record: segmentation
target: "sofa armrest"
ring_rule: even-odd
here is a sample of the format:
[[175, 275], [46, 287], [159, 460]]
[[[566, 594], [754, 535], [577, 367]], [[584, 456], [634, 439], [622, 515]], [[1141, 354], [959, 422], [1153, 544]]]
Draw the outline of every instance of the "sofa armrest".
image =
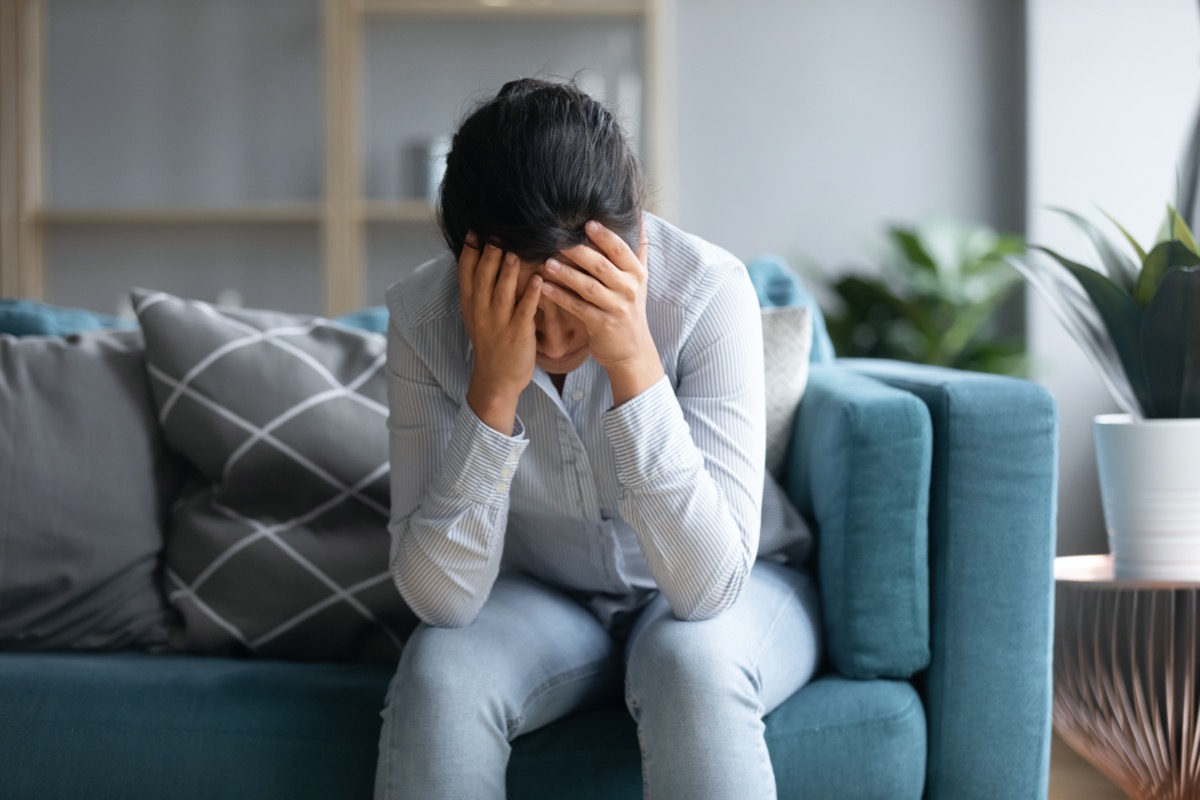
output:
[[923, 684], [929, 739], [926, 798], [1044, 798], [1047, 790], [1051, 720], [1052, 613], [1057, 483], [1057, 408], [1047, 390], [1029, 381], [887, 361], [843, 360], [836, 363], [918, 396], [930, 411], [934, 443], [930, 504], [931, 634], [932, 659]]
[[929, 658], [929, 600], [927, 534], [932, 437], [928, 410], [915, 396], [839, 366], [813, 364], [798, 413], [789, 452], [786, 485], [791, 501], [817, 529], [817, 572], [822, 604], [826, 654], [837, 672], [848, 678], [907, 678], [927, 666]]

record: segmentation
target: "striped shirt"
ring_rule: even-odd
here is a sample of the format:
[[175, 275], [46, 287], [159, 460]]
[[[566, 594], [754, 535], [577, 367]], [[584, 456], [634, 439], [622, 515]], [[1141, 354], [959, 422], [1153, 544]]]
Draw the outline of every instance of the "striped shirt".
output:
[[448, 254], [424, 264], [388, 290], [389, 323], [387, 359], [391, 472], [390, 569], [402, 597], [426, 624], [445, 626], [469, 625], [485, 602], [502, 564], [581, 596], [606, 624], [661, 591], [679, 619], [703, 619], [720, 613], [735, 601], [756, 557], [809, 541], [808, 531], [765, 470], [764, 376], [760, 307], [743, 263], [730, 254], [647, 213], [648, 265], [646, 317], [666, 374], [658, 383], [614, 409], [607, 372], [591, 358], [566, 376], [561, 395], [540, 366], [519, 399], [513, 434], [508, 437], [484, 424], [464, 400], [472, 369], [472, 348], [462, 320], [455, 259]]

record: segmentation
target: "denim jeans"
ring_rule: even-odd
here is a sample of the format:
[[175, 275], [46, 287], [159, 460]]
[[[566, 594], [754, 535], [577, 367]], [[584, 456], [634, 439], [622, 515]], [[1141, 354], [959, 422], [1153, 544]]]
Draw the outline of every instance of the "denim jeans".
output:
[[763, 560], [755, 565], [738, 601], [716, 618], [692, 622], [676, 620], [661, 594], [643, 610], [623, 643], [610, 635], [578, 601], [526, 576], [502, 572], [476, 621], [462, 628], [419, 627], [406, 645], [384, 706], [375, 795], [378, 800], [453, 798], [463, 800], [503, 798], [511, 740], [574, 711], [611, 702], [622, 696], [638, 727], [646, 799], [681, 800], [775, 798], [774, 776], [765, 743], [763, 717], [810, 679], [819, 661], [820, 620], [815, 589], [806, 574]]

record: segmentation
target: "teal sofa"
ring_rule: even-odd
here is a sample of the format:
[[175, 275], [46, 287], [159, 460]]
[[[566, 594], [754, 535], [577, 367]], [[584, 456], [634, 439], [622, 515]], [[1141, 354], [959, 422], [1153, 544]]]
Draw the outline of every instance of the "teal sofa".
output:
[[[1056, 482], [1057, 409], [1046, 391], [1030, 382], [885, 361], [835, 360], [818, 316], [809, 382], [796, 419], [785, 482], [790, 497], [818, 533], [818, 550], [813, 562], [821, 589], [829, 657], [819, 677], [766, 717], [766, 734], [781, 798], [854, 798], [958, 800], [1045, 798], [1049, 761], [1052, 591]], [[386, 663], [315, 663], [136, 653], [30, 653], [0, 652], [0, 800], [88, 798], [370, 798], [382, 702], [394, 666]], [[516, 740], [509, 771], [509, 798], [640, 798], [642, 794], [635, 727], [623, 707], [579, 713]], [[769, 264], [753, 273], [765, 304], [811, 303], [778, 281]]]

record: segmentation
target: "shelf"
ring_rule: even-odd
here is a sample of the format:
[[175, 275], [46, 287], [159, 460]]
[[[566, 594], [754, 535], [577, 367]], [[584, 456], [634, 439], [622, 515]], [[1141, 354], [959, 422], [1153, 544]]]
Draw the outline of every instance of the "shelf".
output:
[[158, 206], [115, 208], [82, 207], [78, 208], [44, 209], [33, 214], [36, 222], [46, 224], [125, 225], [130, 224], [236, 224], [275, 223], [279, 224], [318, 223], [322, 218], [321, 206], [313, 204], [212, 207]]
[[502, 16], [543, 17], [572, 16], [643, 16], [646, 12], [646, 3], [641, 0], [359, 0], [358, 9], [362, 14], [390, 14], [439, 17], [466, 17], [481, 18]]
[[431, 223], [436, 221], [435, 210], [428, 201], [418, 199], [393, 201], [373, 201], [365, 202], [361, 207], [361, 219], [372, 222]]
[[[375, 294], [400, 263], [418, 263], [443, 248], [434, 209], [424, 197], [404, 198], [415, 186], [407, 146], [447, 127], [491, 79], [532, 73], [525, 65], [483, 72], [446, 50], [457, 29], [486, 42], [485, 63], [524, 52], [535, 66], [553, 61], [620, 64], [640, 75], [644, 85], [642, 127], [653, 134], [642, 155], [654, 169], [662, 126], [653, 112], [664, 93], [658, 43], [672, 29], [671, 0], [318, 0], [284, 13], [250, 3], [229, 13], [200, 4], [184, 18], [172, 11], [139, 16], [96, 14], [88, 4], [53, 3], [49, 0], [0, 0], [15, 13], [0, 13], [0, 49], [10, 70], [0, 69], [0, 95], [21, 113], [0, 115], [0, 172], [14, 179], [0, 181], [0, 294], [46, 299], [46, 258], [51, 240], [59, 276], [69, 263], [96, 264], [88, 249], [97, 240], [119, 253], [122, 246], [152, 247], [178, 236], [203, 255], [211, 234], [234, 241], [313, 248], [319, 253], [320, 299], [328, 315], [360, 307], [367, 288], [366, 241], [388, 249], [376, 254]], [[376, 121], [388, 131], [377, 143], [367, 122], [367, 41], [395, 39], [406, 29], [416, 29], [416, 48], [393, 50], [378, 75], [400, 74], [382, 85], [401, 87], [371, 109], [401, 109]], [[229, 35], [227, 56], [204, 48], [200, 28]], [[93, 107], [109, 109], [116, 123], [95, 131], [85, 112]], [[48, 185], [47, 152], [53, 150], [58, 176], [71, 175], [71, 182]], [[201, 113], [205, 122], [179, 139], [176, 122]], [[115, 254], [101, 268], [122, 277], [128, 260]], [[516, 49], [487, 36], [525, 31]], [[226, 157], [256, 166], [253, 175], [236, 174]], [[124, 187], [125, 204], [96, 188]], [[222, 89], [236, 75], [248, 76], [233, 92]], [[580, 39], [541, 36], [561, 28]], [[49, 85], [57, 86], [61, 103], [47, 102]], [[622, 76], [602, 75], [606, 90]], [[404, 53], [409, 62], [396, 64], [394, 53]], [[165, 204], [153, 198], [175, 193]], [[208, 172], [210, 162], [225, 172]]]

